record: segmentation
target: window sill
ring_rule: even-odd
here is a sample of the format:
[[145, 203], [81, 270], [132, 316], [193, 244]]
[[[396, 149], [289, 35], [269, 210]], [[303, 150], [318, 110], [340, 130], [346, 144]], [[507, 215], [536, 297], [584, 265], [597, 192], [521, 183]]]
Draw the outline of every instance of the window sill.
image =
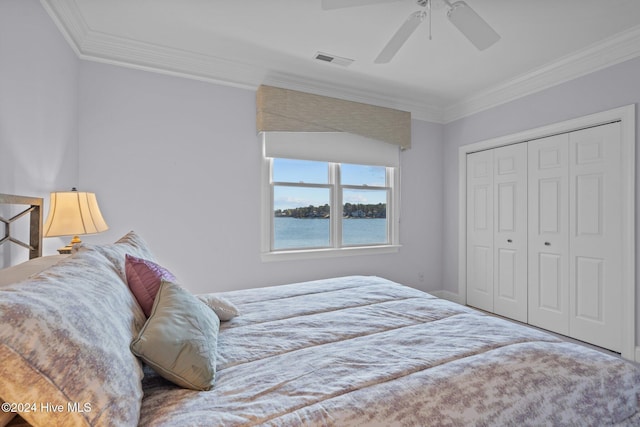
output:
[[377, 246], [366, 246], [354, 247], [319, 249], [297, 250], [286, 250], [262, 253], [261, 258], [263, 262], [300, 260], [303, 259], [314, 259], [329, 258], [362, 255], [375, 255], [393, 253], [397, 253], [401, 245], [381, 245]]

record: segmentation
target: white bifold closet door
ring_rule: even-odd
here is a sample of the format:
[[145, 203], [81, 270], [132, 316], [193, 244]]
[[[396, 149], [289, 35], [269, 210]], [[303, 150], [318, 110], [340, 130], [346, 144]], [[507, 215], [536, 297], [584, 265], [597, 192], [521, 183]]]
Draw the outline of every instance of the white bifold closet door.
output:
[[529, 177], [529, 323], [619, 352], [622, 346], [621, 329], [621, 226], [620, 123], [604, 125], [529, 142], [528, 151]]
[[526, 144], [522, 143], [471, 154], [467, 156], [467, 205], [468, 209], [467, 222], [467, 300], [470, 305], [523, 322], [527, 321], [527, 159]]
[[494, 303], [493, 312], [500, 315], [523, 322], [527, 322], [527, 161], [527, 148], [525, 142], [494, 149]]
[[528, 197], [530, 209], [529, 220], [528, 252], [529, 256], [528, 323], [546, 329], [569, 336], [569, 169], [569, 134], [561, 134], [528, 142]]
[[621, 351], [622, 266], [621, 261], [622, 222], [621, 183], [621, 151], [620, 122], [574, 132], [569, 135], [569, 178], [571, 183], [569, 191], [570, 245], [570, 326], [571, 336], [616, 351]]
[[467, 303], [472, 306], [492, 312], [494, 295], [493, 280], [493, 242], [494, 238], [493, 201], [493, 150], [487, 150], [467, 155], [467, 273]]

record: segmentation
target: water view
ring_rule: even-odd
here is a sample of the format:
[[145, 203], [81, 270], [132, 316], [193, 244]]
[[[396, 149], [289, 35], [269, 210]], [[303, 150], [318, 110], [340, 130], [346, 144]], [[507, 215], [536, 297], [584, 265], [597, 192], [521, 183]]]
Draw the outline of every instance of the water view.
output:
[[[330, 220], [326, 218], [305, 219], [286, 217], [274, 217], [274, 249], [313, 248], [330, 246]], [[346, 218], [342, 220], [343, 227], [343, 245], [382, 244], [387, 243], [387, 229], [386, 218]]]
[[[390, 190], [387, 185], [387, 169], [383, 166], [344, 164], [336, 164], [330, 168], [328, 162], [278, 158], [273, 158], [272, 165], [274, 231], [273, 238], [274, 250], [293, 249], [326, 248], [331, 246], [331, 216], [339, 214], [340, 218], [333, 218], [334, 225], [341, 221], [342, 227], [342, 242], [334, 242], [334, 246], [371, 245], [387, 244], [387, 204], [390, 199]], [[333, 194], [340, 192], [341, 208], [338, 213], [330, 207]]]

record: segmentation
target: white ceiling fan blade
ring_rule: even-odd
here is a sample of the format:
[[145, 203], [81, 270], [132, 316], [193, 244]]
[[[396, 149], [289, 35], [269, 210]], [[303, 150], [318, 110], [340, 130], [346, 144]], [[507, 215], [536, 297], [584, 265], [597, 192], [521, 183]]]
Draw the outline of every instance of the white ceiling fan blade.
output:
[[457, 27], [470, 42], [475, 45], [477, 49], [481, 51], [486, 49], [494, 44], [501, 38], [499, 34], [481, 17], [469, 6], [463, 1], [458, 1], [450, 5], [451, 9], [447, 13], [449, 19], [453, 25]]
[[398, 1], [402, 0], [322, 0], [321, 5], [322, 10], [328, 10], [351, 7], [362, 6], [373, 4], [384, 3], [389, 3]]
[[417, 28], [426, 16], [426, 11], [418, 11], [411, 14], [390, 40], [377, 57], [374, 62], [379, 64], [382, 63], [388, 63], [395, 55]]

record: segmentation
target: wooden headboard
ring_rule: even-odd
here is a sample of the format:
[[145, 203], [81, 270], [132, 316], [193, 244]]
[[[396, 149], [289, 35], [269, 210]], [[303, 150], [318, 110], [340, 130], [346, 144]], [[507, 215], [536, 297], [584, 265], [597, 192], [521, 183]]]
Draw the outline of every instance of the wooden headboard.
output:
[[[0, 245], [7, 243], [14, 243], [29, 250], [29, 259], [36, 258], [42, 256], [43, 222], [42, 216], [43, 206], [43, 198], [3, 194], [0, 194], [0, 205], [20, 205], [25, 206], [24, 210], [8, 219], [4, 218], [0, 215], [0, 222], [4, 224], [4, 236], [0, 240]], [[25, 215], [29, 215], [29, 243], [23, 242], [11, 235], [11, 225], [17, 220]]]

